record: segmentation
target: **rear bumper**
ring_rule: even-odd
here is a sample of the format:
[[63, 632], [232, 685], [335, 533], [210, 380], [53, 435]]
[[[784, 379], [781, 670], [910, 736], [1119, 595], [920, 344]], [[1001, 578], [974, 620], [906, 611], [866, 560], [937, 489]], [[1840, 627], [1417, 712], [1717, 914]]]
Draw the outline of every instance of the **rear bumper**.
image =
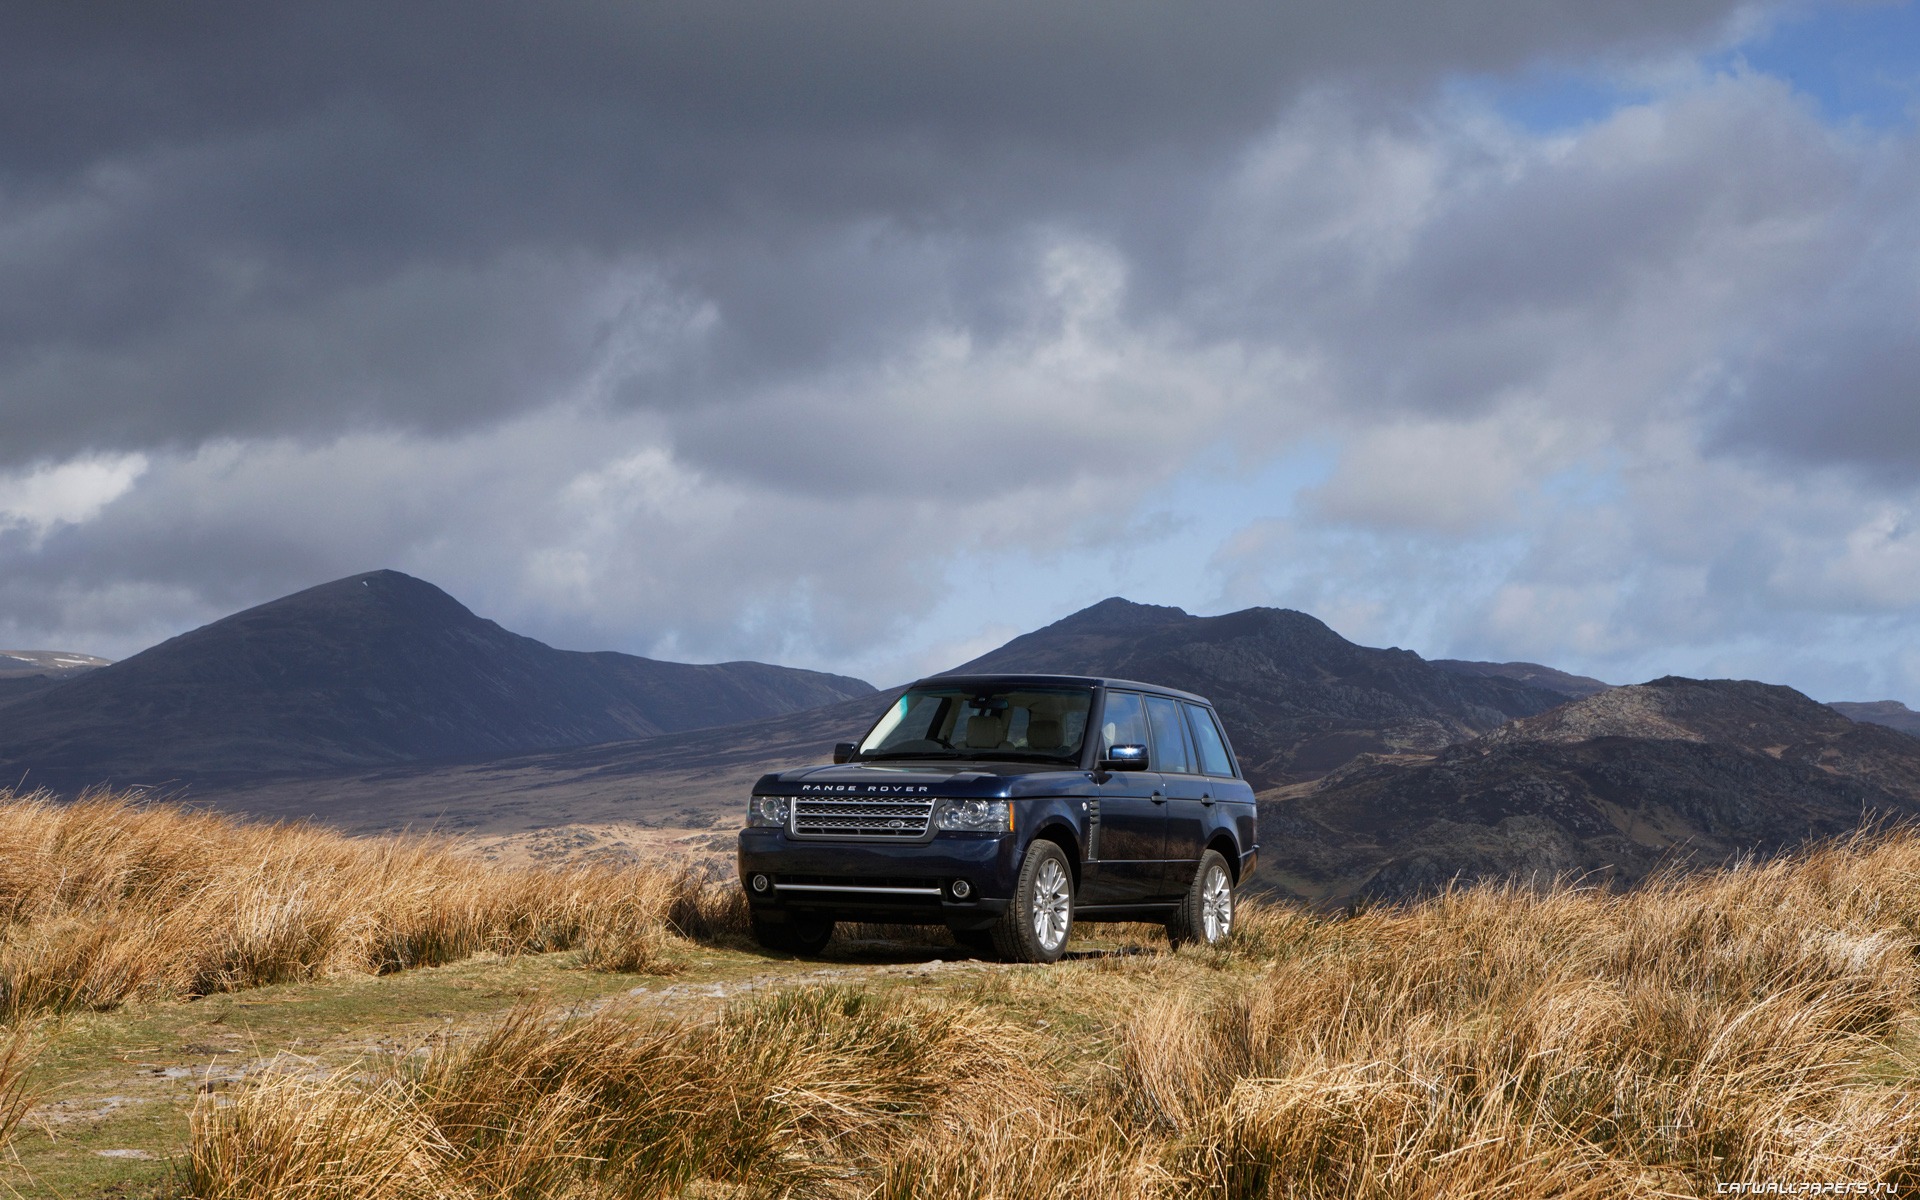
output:
[[[777, 828], [747, 828], [740, 832], [738, 858], [741, 883], [756, 918], [779, 923], [789, 911], [844, 920], [910, 924], [948, 924], [960, 928], [988, 924], [1007, 908], [1018, 864], [1016, 839], [1005, 835], [941, 834], [922, 844], [864, 844], [793, 839]], [[954, 895], [954, 882], [964, 879], [969, 894], [963, 899]], [[755, 876], [764, 876], [770, 885], [762, 891], [751, 886]]]

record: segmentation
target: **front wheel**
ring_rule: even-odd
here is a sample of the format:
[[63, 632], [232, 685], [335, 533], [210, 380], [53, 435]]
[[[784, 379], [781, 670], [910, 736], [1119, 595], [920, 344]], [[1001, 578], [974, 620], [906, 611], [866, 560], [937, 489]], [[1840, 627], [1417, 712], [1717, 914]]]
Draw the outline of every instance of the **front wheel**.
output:
[[1069, 938], [1073, 915], [1073, 883], [1067, 856], [1056, 843], [1038, 839], [1030, 845], [1009, 906], [992, 931], [994, 946], [1000, 957], [1009, 962], [1052, 963], [1061, 958]]
[[1231, 932], [1234, 915], [1233, 880], [1225, 858], [1211, 848], [1203, 853], [1196, 876], [1167, 927], [1170, 943], [1176, 947], [1193, 941], [1213, 947], [1222, 944]]

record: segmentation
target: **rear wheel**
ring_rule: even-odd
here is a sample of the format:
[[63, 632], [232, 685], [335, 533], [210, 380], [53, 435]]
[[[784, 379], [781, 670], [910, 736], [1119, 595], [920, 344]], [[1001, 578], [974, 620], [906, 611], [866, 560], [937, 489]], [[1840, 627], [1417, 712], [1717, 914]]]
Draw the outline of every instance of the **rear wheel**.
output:
[[993, 946], [1001, 958], [1011, 962], [1053, 963], [1063, 955], [1071, 929], [1073, 913], [1073, 886], [1070, 867], [1064, 851], [1052, 841], [1038, 840], [1030, 844], [1012, 899], [1003, 917], [992, 927]]
[[1213, 946], [1222, 944], [1231, 932], [1234, 915], [1233, 879], [1225, 858], [1216, 851], [1209, 849], [1203, 853], [1194, 880], [1167, 926], [1170, 943], [1175, 947], [1192, 942]]
[[751, 929], [756, 942], [766, 949], [805, 956], [817, 955], [828, 943], [834, 930], [835, 922], [825, 918], [790, 914], [786, 923], [774, 923], [756, 915], [751, 918]]

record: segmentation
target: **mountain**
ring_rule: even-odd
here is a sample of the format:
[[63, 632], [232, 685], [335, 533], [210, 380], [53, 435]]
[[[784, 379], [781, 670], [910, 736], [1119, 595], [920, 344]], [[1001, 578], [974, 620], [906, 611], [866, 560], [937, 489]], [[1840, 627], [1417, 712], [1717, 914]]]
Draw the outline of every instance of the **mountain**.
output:
[[688, 666], [620, 654], [560, 651], [481, 619], [435, 586], [394, 571], [378, 571], [329, 583], [241, 612], [8, 705], [0, 729], [0, 767], [7, 776], [69, 790], [109, 779], [118, 784], [217, 780], [425, 760], [487, 757], [741, 722], [873, 693], [870, 685], [851, 678], [748, 662]]
[[[954, 671], [1052, 671], [1140, 678], [1213, 697], [1261, 796], [1261, 864], [1252, 884], [1327, 905], [1411, 897], [1462, 880], [1579, 878], [1625, 885], [1672, 861], [1718, 863], [1740, 853], [1766, 853], [1857, 827], [1864, 817], [1920, 815], [1920, 739], [1848, 718], [1790, 689], [1752, 682], [1668, 678], [1568, 699], [1569, 676], [1527, 664], [1433, 664], [1405, 651], [1356, 647], [1305, 613], [1259, 608], [1210, 618], [1114, 598], [1016, 639]], [[825, 760], [833, 742], [859, 736], [895, 693], [867, 692], [820, 706], [732, 724], [598, 744], [550, 746], [460, 762], [411, 762], [195, 785], [194, 798], [235, 810], [277, 817], [317, 817], [357, 831], [416, 826], [506, 836], [569, 825], [584, 839], [597, 827], [640, 828], [673, 844], [726, 853], [752, 782], [760, 773]]]
[[68, 677], [109, 665], [109, 660], [88, 655], [59, 651], [0, 650], [0, 678], [10, 678], [43, 676], [55, 679]]
[[1915, 712], [1899, 701], [1886, 700], [1874, 702], [1830, 702], [1827, 706], [1855, 721], [1872, 723], [1899, 730], [1906, 733], [1920, 736], [1920, 712]]
[[109, 665], [109, 660], [88, 655], [58, 651], [0, 650], [0, 707], [47, 690], [56, 684], [90, 670]]
[[1312, 788], [1268, 800], [1262, 807], [1263, 880], [1322, 903], [1365, 897], [1400, 900], [1460, 881], [1494, 878], [1545, 881], [1557, 875], [1584, 875], [1595, 881], [1630, 884], [1678, 855], [1716, 863], [1741, 853], [1769, 853], [1855, 828], [1867, 817], [1920, 817], [1920, 740], [1871, 724], [1858, 724], [1789, 688], [1752, 682], [1666, 678], [1606, 692], [1509, 724], [1419, 763], [1359, 761]]
[[1434, 659], [1431, 664], [1444, 670], [1471, 676], [1505, 678], [1560, 693], [1569, 699], [1584, 698], [1614, 686], [1593, 678], [1572, 674], [1530, 662], [1497, 663], [1447, 659]]
[[1404, 649], [1371, 649], [1346, 641], [1317, 618], [1292, 610], [1252, 608], [1216, 617], [1194, 617], [1177, 608], [1143, 605], [1112, 597], [955, 668], [955, 672], [1026, 671], [1118, 676], [1183, 688], [1209, 697], [1220, 710], [1243, 766], [1257, 787], [1317, 778], [1362, 753], [1426, 753], [1566, 702], [1567, 693], [1499, 675], [1445, 670]]
[[[1137, 604], [1115, 598], [1094, 605], [959, 666], [953, 672], [1024, 671], [1121, 676], [1207, 694], [1218, 704], [1243, 764], [1257, 786], [1316, 778], [1362, 752], [1429, 752], [1563, 702], [1566, 695], [1505, 678], [1482, 678], [1439, 670], [1408, 651], [1358, 647], [1302, 612], [1257, 608], [1218, 617], [1194, 617], [1177, 608]], [[316, 815], [356, 830], [429, 823], [456, 828], [519, 829], [546, 822], [665, 821], [695, 828], [734, 820], [759, 773], [826, 760], [835, 741], [857, 737], [871, 726], [890, 694], [870, 694], [841, 704], [719, 728], [595, 746], [553, 749], [461, 765], [404, 767], [194, 792], [219, 805], [281, 817]]]

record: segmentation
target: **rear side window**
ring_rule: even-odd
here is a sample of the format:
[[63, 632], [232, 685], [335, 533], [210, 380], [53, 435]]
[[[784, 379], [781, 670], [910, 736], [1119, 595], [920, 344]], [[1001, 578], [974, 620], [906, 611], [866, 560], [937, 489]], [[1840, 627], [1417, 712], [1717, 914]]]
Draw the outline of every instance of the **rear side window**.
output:
[[1147, 696], [1146, 704], [1153, 732], [1150, 768], [1161, 772], [1190, 773], [1194, 769], [1189, 754], [1179, 702], [1167, 697]]
[[[1149, 745], [1146, 720], [1141, 698], [1138, 694], [1122, 692], [1109, 692], [1106, 699], [1102, 730], [1101, 748], [1103, 753], [1117, 745]], [[1154, 753], [1150, 746], [1149, 754]]]
[[1190, 723], [1201, 771], [1209, 775], [1230, 777], [1234, 775], [1233, 764], [1213, 715], [1206, 707], [1190, 704], [1184, 704]]

